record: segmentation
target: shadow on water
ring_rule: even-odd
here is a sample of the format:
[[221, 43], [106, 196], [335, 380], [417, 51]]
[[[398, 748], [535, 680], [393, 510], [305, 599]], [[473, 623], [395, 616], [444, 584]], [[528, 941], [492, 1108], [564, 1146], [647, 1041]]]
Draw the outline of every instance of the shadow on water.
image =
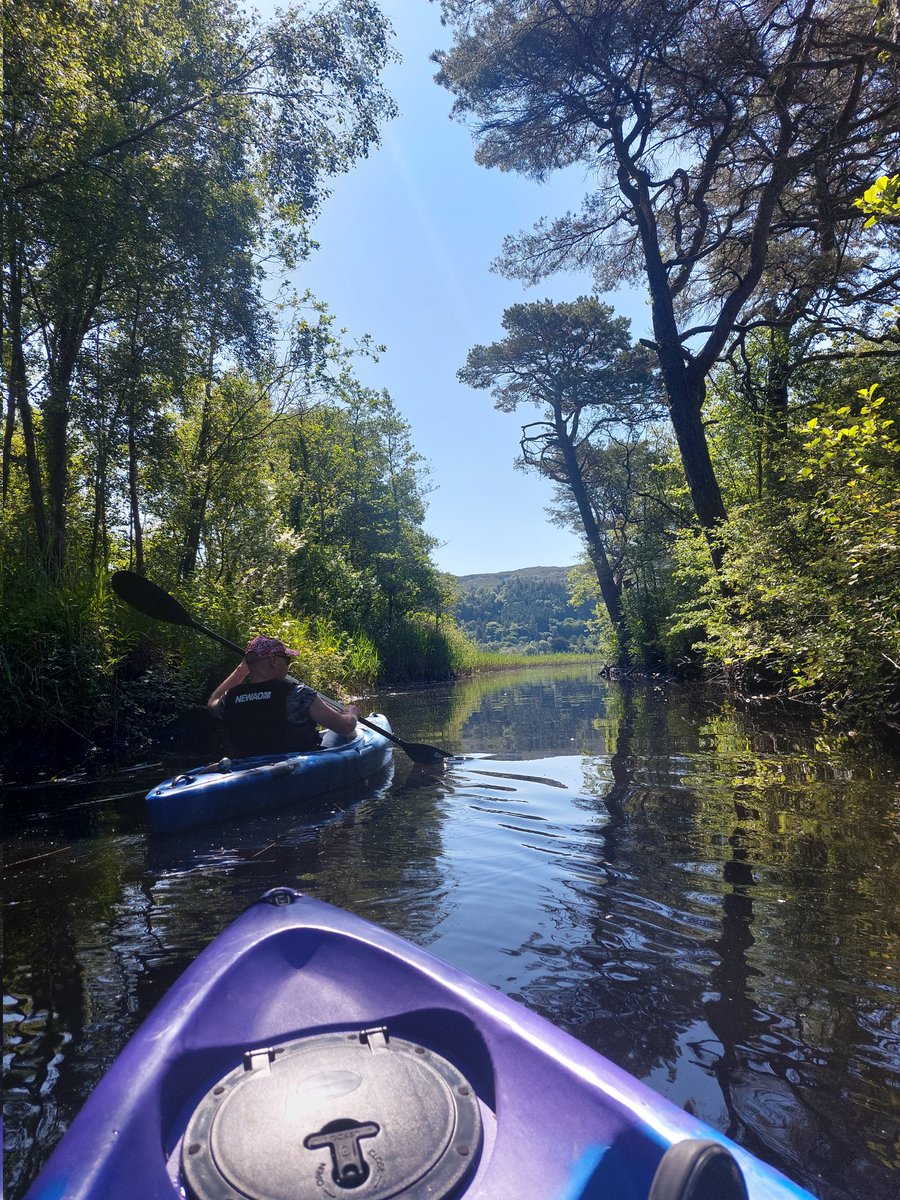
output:
[[110, 779], [19, 790], [6, 798], [6, 1195], [17, 1200], [88, 1093], [132, 1031], [197, 952], [265, 888], [290, 883], [397, 931], [529, 1005], [804, 1184], [824, 1200], [894, 1200], [900, 1180], [896, 1099], [900, 1078], [900, 1033], [896, 1025], [900, 947], [900, 803], [895, 762], [829, 743], [822, 730], [775, 712], [740, 712], [713, 690], [660, 683], [609, 684], [577, 668], [475, 679], [456, 686], [376, 698], [403, 737], [447, 746], [466, 756], [441, 773], [417, 768], [398, 752], [392, 768], [360, 788], [224, 825], [165, 835], [147, 835], [141, 796], [167, 771], [154, 764]]

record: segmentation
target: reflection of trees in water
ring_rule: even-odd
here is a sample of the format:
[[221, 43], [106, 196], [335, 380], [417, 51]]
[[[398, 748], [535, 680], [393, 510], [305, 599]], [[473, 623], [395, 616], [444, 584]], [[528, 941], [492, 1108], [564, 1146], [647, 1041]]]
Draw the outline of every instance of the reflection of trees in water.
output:
[[[5, 1048], [8, 1058], [5, 1076], [4, 1118], [7, 1137], [5, 1172], [8, 1197], [20, 1195], [82, 1104], [85, 1097], [143, 1015], [140, 987], [157, 944], [148, 934], [145, 897], [142, 893], [133, 842], [126, 839], [89, 841], [74, 839], [56, 853], [32, 856], [21, 848], [8, 855], [4, 933]], [[48, 815], [59, 825], [59, 812]], [[52, 848], [53, 838], [42, 843]]]
[[482, 694], [463, 721], [464, 742], [470, 749], [488, 753], [520, 756], [582, 753], [602, 751], [606, 748], [598, 744], [596, 720], [604, 715], [610, 689], [604, 680], [587, 678], [575, 677], [524, 678]]
[[[724, 861], [722, 876], [726, 888], [722, 897], [720, 934], [712, 944], [719, 960], [709, 973], [710, 996], [704, 1002], [703, 1009], [708, 1025], [722, 1047], [712, 1067], [723, 1098], [728, 1118], [727, 1134], [747, 1145], [756, 1138], [752, 1126], [743, 1128], [732, 1090], [732, 1081], [740, 1071], [741, 1059], [738, 1046], [746, 1047], [754, 1041], [758, 1016], [752, 1001], [750, 986], [750, 973], [758, 974], [748, 964], [747, 955], [755, 940], [752, 931], [754, 917], [752, 895], [754, 884], [752, 868], [748, 860], [743, 828], [739, 824], [727, 838], [732, 856]], [[735, 815], [738, 821], [751, 819], [752, 811], [735, 801]]]
[[608, 700], [609, 685], [586, 665], [544, 667], [475, 676], [452, 685], [387, 697], [381, 701], [402, 737], [407, 727], [418, 729], [416, 736], [456, 751], [515, 755], [598, 752], [593, 720]]
[[530, 974], [524, 999], [635, 1073], [662, 1087], [819, 1192], [817, 1172], [848, 1193], [879, 1195], [877, 1164], [896, 1160], [884, 1096], [897, 1077], [900, 1054], [890, 1032], [884, 994], [895, 996], [900, 944], [897, 921], [900, 882], [895, 791], [883, 782], [889, 765], [872, 766], [865, 751], [831, 743], [802, 718], [764, 707], [742, 711], [711, 689], [670, 684], [614, 683], [528, 674], [500, 679], [484, 677], [446, 697], [443, 720], [456, 748], [526, 756], [585, 751], [583, 804], [606, 815], [588, 870], [580, 863], [564, 893], [554, 897], [555, 945], [535, 935], [524, 949], [548, 967]]
[[57, 1086], [54, 1076], [64, 1056], [69, 1037], [82, 1038], [87, 1019], [81, 972], [68, 932], [71, 917], [67, 905], [61, 904], [51, 921], [35, 910], [16, 912], [23, 904], [11, 907], [5, 917], [4, 1040], [9, 1062], [4, 1071], [5, 1180], [9, 1195], [21, 1194], [45, 1156], [36, 1139], [56, 1139], [75, 1115], [81, 1099]]
[[702, 994], [702, 977], [682, 971], [682, 963], [692, 946], [690, 931], [685, 932], [669, 864], [671, 841], [684, 819], [673, 805], [659, 805], [659, 793], [638, 780], [637, 766], [647, 745], [665, 746], [668, 742], [667, 709], [627, 683], [612, 689], [615, 701], [597, 721], [599, 733], [611, 752], [609, 756], [584, 759], [583, 784], [585, 793], [600, 803], [609, 817], [600, 832], [601, 885], [589, 898], [581, 892], [578, 903], [591, 900], [587, 918], [576, 909], [570, 919], [582, 922], [590, 936], [580, 955], [593, 968], [588, 988], [577, 998], [581, 1028], [572, 1031], [637, 1076], [645, 1078], [658, 1066], [677, 1062], [680, 1036], [688, 1026]]
[[347, 826], [327, 830], [320, 839], [313, 878], [319, 896], [424, 944], [442, 919], [448, 884], [441, 871], [443, 804], [449, 785], [441, 771], [429, 770], [398, 759], [395, 779], [384, 806]]
[[[554, 842], [560, 878], [551, 898], [534, 902], [553, 930], [527, 943], [530, 965], [521, 985], [525, 1000], [627, 1068], [718, 1124], [830, 1200], [852, 1195], [888, 1200], [890, 1163], [896, 1163], [888, 1096], [900, 1073], [900, 1051], [890, 1025], [900, 971], [900, 864], [896, 791], [888, 765], [819, 741], [802, 722], [736, 710], [710, 689], [602, 681], [579, 669], [481, 679], [382, 700], [401, 737], [514, 756], [584, 754], [581, 793], [570, 802], [585, 813], [583, 845]], [[448, 866], [443, 859], [448, 803], [458, 796], [453, 776], [421, 774], [397, 751], [394, 782], [323, 800], [319, 810], [286, 809], [231, 825], [146, 840], [133, 800], [82, 808], [47, 803], [45, 816], [18, 817], [7, 862], [72, 846], [7, 873], [6, 984], [14, 1002], [7, 1092], [7, 1193], [13, 1200], [127, 1036], [204, 944], [268, 886], [293, 883], [426, 944], [450, 909]], [[831, 1194], [815, 1182], [817, 1172], [834, 1183]]]
[[872, 1115], [887, 1112], [886, 1097], [900, 1070], [900, 1048], [886, 1018], [885, 987], [896, 996], [898, 869], [890, 788], [870, 786], [855, 754], [817, 753], [808, 730], [768, 728], [724, 705], [699, 724], [670, 693], [665, 704], [644, 691], [625, 696], [617, 731], [604, 734], [616, 751], [609, 760], [586, 760], [585, 788], [610, 814], [602, 833], [602, 883], [593, 889], [592, 942], [581, 952], [596, 964], [597, 978], [578, 1001], [579, 1034], [621, 1064], [665, 1087], [665, 1074], [675, 1099], [685, 1099], [678, 1073], [699, 1063], [716, 1084], [722, 1112], [712, 1096], [692, 1096], [693, 1106], [730, 1135], [824, 1195], [887, 1195], [879, 1165], [898, 1161], [887, 1124]]

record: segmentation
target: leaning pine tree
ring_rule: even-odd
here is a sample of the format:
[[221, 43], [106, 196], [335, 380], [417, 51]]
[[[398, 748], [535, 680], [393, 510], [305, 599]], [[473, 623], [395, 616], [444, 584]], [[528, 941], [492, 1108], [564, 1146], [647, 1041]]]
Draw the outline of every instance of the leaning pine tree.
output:
[[804, 295], [802, 308], [791, 319], [815, 319], [823, 333], [840, 326], [842, 313], [862, 296], [874, 307], [894, 292], [898, 274], [885, 259], [858, 247], [859, 221], [852, 202], [900, 151], [900, 89], [893, 43], [870, 0], [780, 0], [758, 5], [736, 0], [517, 0], [442, 0], [443, 15], [455, 34], [450, 50], [437, 54], [438, 80], [455, 94], [454, 114], [473, 123], [479, 162], [543, 179], [556, 169], [578, 163], [596, 174], [597, 186], [582, 209], [507, 242], [500, 266], [505, 273], [531, 283], [560, 268], [591, 269], [601, 290], [643, 279], [651, 299], [652, 338], [694, 510], [718, 558], [715, 531], [726, 512], [707, 443], [703, 411], [708, 373], [742, 330], [768, 320], [760, 301], [773, 287]]

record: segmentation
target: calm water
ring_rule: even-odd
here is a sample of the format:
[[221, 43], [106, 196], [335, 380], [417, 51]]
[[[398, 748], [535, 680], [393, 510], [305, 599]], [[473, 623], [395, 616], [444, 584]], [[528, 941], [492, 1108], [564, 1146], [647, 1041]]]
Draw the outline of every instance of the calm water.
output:
[[293, 809], [177, 835], [147, 835], [141, 797], [151, 784], [187, 762], [153, 764], [101, 783], [84, 780], [7, 793], [5, 808], [5, 1116], [7, 1197], [17, 1200], [124, 1041], [192, 958], [251, 901], [270, 885], [293, 884], [393, 929], [529, 1005], [798, 1180], [823, 1200], [895, 1200], [900, 1191], [900, 787], [896, 760], [831, 745], [819, 729], [773, 710], [740, 711], [716, 692], [665, 683], [608, 684], [577, 670], [478, 679], [451, 689], [375, 697], [402, 737], [440, 744], [467, 756], [439, 778], [412, 766], [403, 755], [366, 790], [324, 798], [313, 811]]

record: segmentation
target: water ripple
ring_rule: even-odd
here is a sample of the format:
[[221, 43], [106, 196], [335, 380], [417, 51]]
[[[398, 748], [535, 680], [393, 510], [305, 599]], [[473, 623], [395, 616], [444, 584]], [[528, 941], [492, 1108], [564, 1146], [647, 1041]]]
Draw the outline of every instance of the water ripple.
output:
[[167, 837], [149, 837], [143, 827], [136, 774], [100, 785], [86, 779], [12, 799], [5, 832], [7, 861], [5, 1046], [8, 1195], [17, 1200], [44, 1156], [129, 1033], [193, 956], [253, 898], [274, 884], [292, 884], [394, 929], [525, 1002], [828, 1200], [893, 1200], [900, 1192], [896, 1107], [900, 1079], [900, 790], [894, 760], [839, 745], [786, 713], [739, 712], [727, 697], [685, 685], [619, 687], [571, 671], [545, 679], [530, 671], [515, 681], [484, 679], [385, 700], [397, 730], [464, 753], [439, 775], [416, 768], [397, 755], [393, 777], [300, 811], [291, 809]]

